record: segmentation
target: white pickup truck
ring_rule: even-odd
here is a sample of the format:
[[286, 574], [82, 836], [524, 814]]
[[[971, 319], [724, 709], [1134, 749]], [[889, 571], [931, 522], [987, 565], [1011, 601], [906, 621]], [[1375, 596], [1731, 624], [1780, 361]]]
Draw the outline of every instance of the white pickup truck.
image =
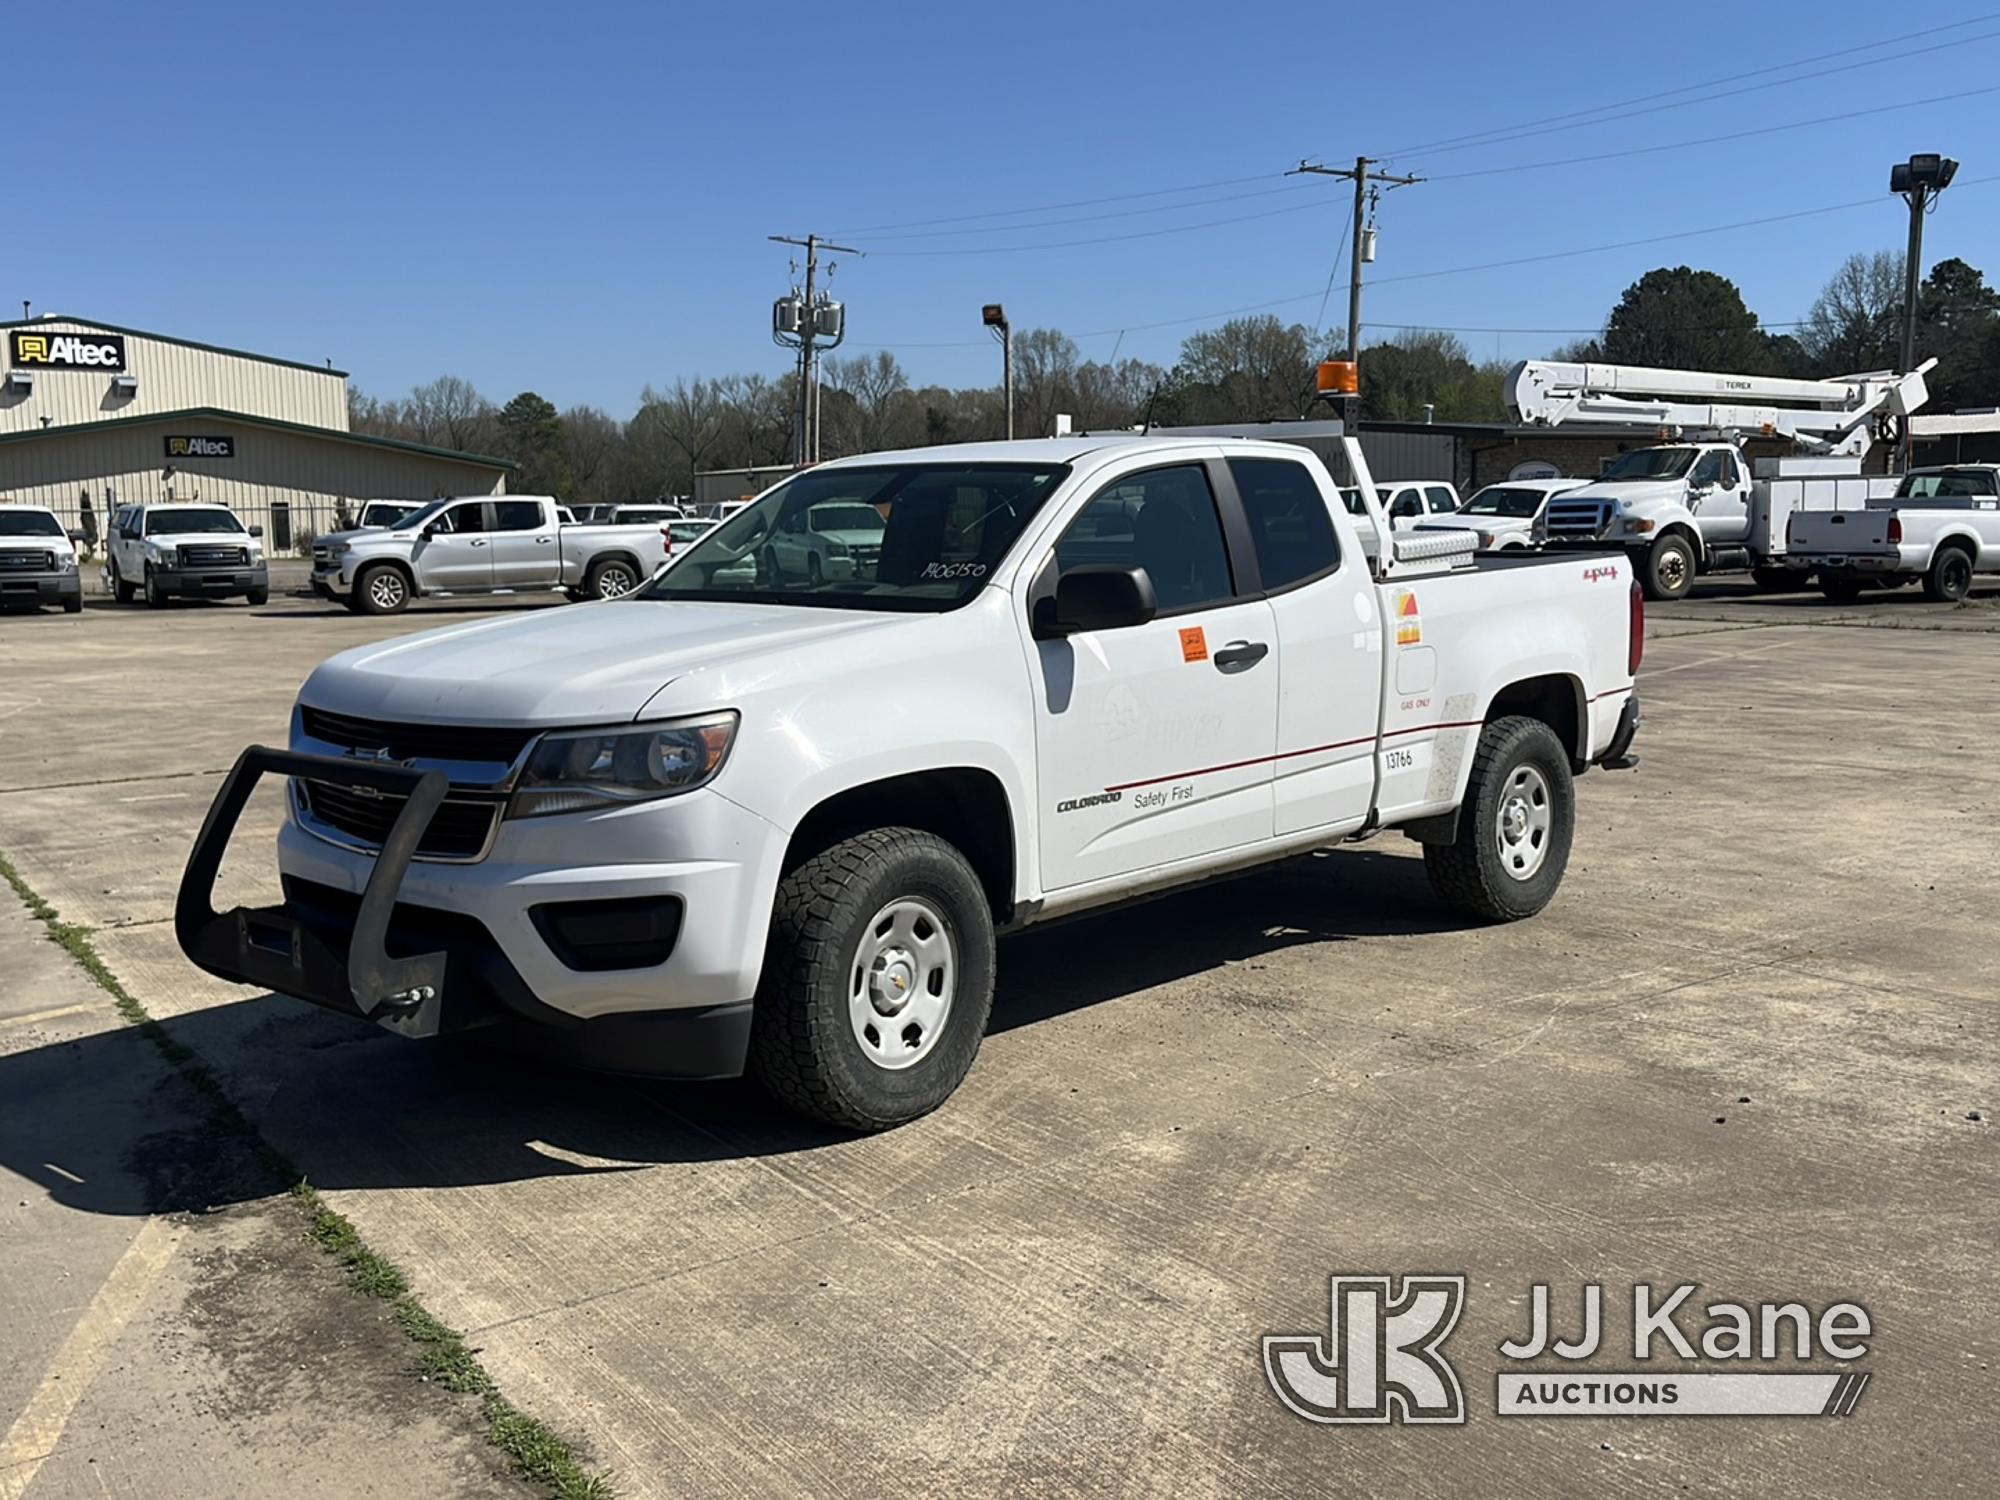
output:
[[665, 563], [669, 546], [661, 524], [581, 525], [565, 521], [559, 503], [549, 496], [484, 496], [438, 499], [384, 527], [352, 530], [318, 538], [313, 547], [312, 590], [361, 614], [391, 614], [403, 610], [414, 596], [564, 591], [574, 598], [608, 599], [628, 595]]
[[[1284, 443], [1126, 435], [964, 445], [854, 458], [806, 469], [706, 534], [634, 596], [614, 604], [472, 622], [343, 653], [316, 669], [299, 694], [288, 750], [249, 748], [226, 781], [192, 851], [175, 910], [179, 943], [202, 968], [420, 1037], [492, 1022], [530, 1029], [539, 1053], [625, 1071], [703, 1078], [752, 1071], [786, 1106], [852, 1129], [886, 1128], [937, 1107], [972, 1066], [994, 997], [996, 933], [1190, 884], [1395, 827], [1417, 840], [1440, 899], [1482, 921], [1532, 916], [1556, 894], [1576, 828], [1572, 779], [1592, 765], [1631, 765], [1643, 609], [1623, 555], [1472, 557], [1470, 538], [1393, 532], [1378, 504], [1353, 521], [1319, 460]], [[216, 913], [214, 876], [250, 790], [264, 773], [291, 778], [278, 847], [283, 904]], [[872, 560], [837, 577], [755, 565], [768, 542], [826, 506], [868, 505], [885, 522]], [[1375, 494], [1357, 444], [1345, 442], [1363, 493]]]
[[55, 512], [40, 505], [0, 503], [0, 607], [34, 607], [59, 603], [67, 613], [80, 613], [83, 607], [81, 577], [76, 547], [79, 535], [65, 530]]
[[1892, 498], [1873, 501], [1863, 510], [1798, 513], [1791, 518], [1788, 540], [1793, 559], [1818, 571], [1822, 590], [1836, 601], [1851, 602], [1869, 585], [1894, 586], [1920, 580], [1927, 598], [1953, 604], [1967, 597], [1976, 574], [2000, 572], [2000, 465], [1963, 464], [1913, 470], [1903, 475]]

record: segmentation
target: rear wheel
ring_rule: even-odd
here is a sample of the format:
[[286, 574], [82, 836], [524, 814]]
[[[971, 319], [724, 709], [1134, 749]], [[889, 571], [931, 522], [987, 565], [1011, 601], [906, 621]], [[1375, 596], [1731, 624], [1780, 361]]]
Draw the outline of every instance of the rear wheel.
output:
[[363, 570], [356, 578], [352, 595], [353, 606], [360, 612], [371, 615], [397, 614], [407, 607], [410, 597], [409, 582], [400, 569], [391, 564], [380, 564]]
[[1806, 575], [1795, 570], [1776, 567], [1761, 566], [1752, 569], [1752, 581], [1759, 592], [1784, 592], [1796, 590], [1802, 586]]
[[1850, 577], [1822, 574], [1819, 580], [1819, 587], [1826, 598], [1835, 603], [1850, 604], [1857, 602], [1864, 590], [1860, 580]]
[[973, 1064], [984, 1034], [994, 992], [994, 936], [990, 907], [978, 878], [958, 849], [934, 834], [906, 827], [864, 831], [827, 849], [790, 871], [779, 887], [754, 1014], [749, 1067], [773, 1097], [798, 1113], [844, 1128], [873, 1131], [904, 1123], [935, 1109], [955, 1090]]
[[1648, 551], [1641, 566], [1642, 586], [1647, 599], [1655, 601], [1671, 601], [1683, 598], [1690, 592], [1696, 575], [1697, 561], [1693, 547], [1685, 537], [1676, 534], [1659, 538]]
[[1575, 818], [1573, 784], [1568, 753], [1548, 724], [1519, 715], [1488, 722], [1481, 731], [1465, 799], [1459, 811], [1457, 836], [1451, 844], [1425, 844], [1426, 871], [1437, 894], [1454, 908], [1489, 921], [1511, 921], [1533, 915], [1545, 907], [1561, 883], [1573, 839]]
[[1957, 603], [1966, 598], [1970, 591], [1973, 577], [1972, 557], [1962, 548], [1951, 546], [1942, 549], [1937, 553], [1923, 579], [1924, 596], [1935, 602]]
[[586, 580], [585, 593], [588, 598], [601, 600], [621, 598], [633, 591], [639, 585], [636, 570], [629, 564], [621, 560], [613, 559], [599, 562], [591, 568]]

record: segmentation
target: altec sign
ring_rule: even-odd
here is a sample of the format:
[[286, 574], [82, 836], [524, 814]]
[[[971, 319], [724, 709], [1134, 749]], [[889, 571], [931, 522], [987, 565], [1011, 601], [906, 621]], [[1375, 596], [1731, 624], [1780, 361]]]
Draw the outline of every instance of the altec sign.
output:
[[188, 436], [170, 435], [165, 438], [165, 454], [171, 458], [214, 458], [227, 459], [235, 456], [232, 436]]
[[93, 369], [116, 373], [125, 370], [126, 348], [123, 336], [91, 333], [35, 332], [17, 329], [10, 332], [11, 365], [16, 368], [52, 368]]

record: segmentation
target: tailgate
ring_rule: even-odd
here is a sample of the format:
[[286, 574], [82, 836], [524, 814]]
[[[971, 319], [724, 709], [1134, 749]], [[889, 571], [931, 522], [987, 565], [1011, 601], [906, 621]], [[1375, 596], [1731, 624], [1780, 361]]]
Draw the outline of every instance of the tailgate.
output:
[[1884, 507], [1864, 510], [1795, 512], [1788, 523], [1787, 548], [1792, 554], [1843, 555], [1893, 553], [1898, 549], [1889, 541], [1888, 529], [1895, 512]]

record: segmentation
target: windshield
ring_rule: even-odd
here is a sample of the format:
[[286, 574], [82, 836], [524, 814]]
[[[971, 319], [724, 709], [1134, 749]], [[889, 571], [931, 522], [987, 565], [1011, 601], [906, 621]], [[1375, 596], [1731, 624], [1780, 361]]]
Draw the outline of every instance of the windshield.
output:
[[1696, 449], [1671, 447], [1636, 450], [1622, 455], [1608, 465], [1599, 479], [1604, 482], [1675, 479], [1685, 476], [1695, 461]]
[[383, 526], [388, 526], [411, 515], [418, 507], [413, 503], [406, 504], [375, 502], [366, 506], [361, 514], [364, 523]]
[[234, 514], [223, 510], [199, 509], [165, 509], [146, 512], [144, 535], [219, 533], [242, 534], [245, 528]]
[[1911, 472], [1904, 477], [1896, 492], [1898, 498], [1951, 497], [1994, 497], [2000, 490], [1996, 485], [1995, 471], [1990, 469], [1964, 468]]
[[45, 537], [63, 537], [64, 533], [54, 516], [46, 512], [23, 509], [0, 509], [0, 536]]
[[[638, 592], [644, 598], [755, 602], [888, 611], [941, 612], [963, 603], [978, 591], [1041, 504], [1069, 473], [1067, 466], [969, 463], [910, 463], [828, 468], [806, 472], [768, 492], [755, 503], [709, 531], [669, 570]], [[874, 515], [880, 550], [865, 556], [813, 540], [825, 508]]]
[[440, 512], [450, 501], [443, 499], [439, 499], [422, 506], [392, 523], [390, 530], [407, 530], [421, 527]]
[[694, 541], [714, 528], [715, 522], [697, 520], [693, 521], [671, 521], [667, 526], [672, 539], [676, 544]]
[[618, 508], [609, 519], [621, 524], [635, 524], [656, 523], [678, 519], [680, 514], [677, 510], [668, 508], [632, 508]]
[[1490, 486], [1477, 493], [1460, 508], [1459, 514], [1493, 516], [1524, 519], [1532, 519], [1539, 511], [1547, 493], [1538, 490]]

